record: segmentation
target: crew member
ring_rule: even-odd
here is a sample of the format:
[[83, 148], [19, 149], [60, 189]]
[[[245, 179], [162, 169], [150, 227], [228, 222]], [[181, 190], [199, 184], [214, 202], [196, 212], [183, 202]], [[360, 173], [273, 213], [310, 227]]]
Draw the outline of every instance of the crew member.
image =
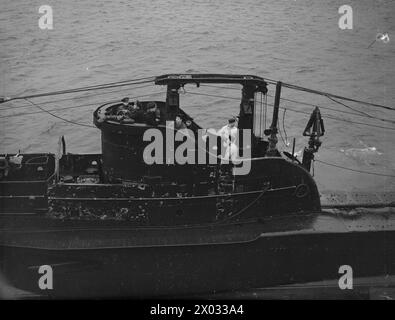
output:
[[135, 122], [139, 123], [143, 123], [145, 119], [144, 118], [144, 112], [141, 107], [139, 102], [137, 100], [136, 103], [131, 102], [133, 103], [131, 105], [129, 108], [130, 118], [134, 120]]
[[147, 105], [147, 109], [145, 115], [146, 123], [150, 125], [157, 125], [160, 123], [161, 119], [161, 117], [160, 110], [155, 102], [149, 102]]
[[124, 108], [128, 108], [129, 106], [129, 99], [130, 98], [126, 97], [121, 100], [122, 104], [122, 105]]
[[177, 114], [175, 119], [174, 128], [177, 130], [186, 129], [187, 127], [182, 118], [182, 115], [181, 114]]
[[228, 120], [228, 124], [221, 128], [217, 133], [221, 138], [222, 139], [222, 143], [225, 148], [225, 150], [224, 161], [233, 160], [237, 159], [238, 153], [238, 149], [236, 143], [237, 138], [238, 134], [237, 122], [236, 118], [233, 117]]

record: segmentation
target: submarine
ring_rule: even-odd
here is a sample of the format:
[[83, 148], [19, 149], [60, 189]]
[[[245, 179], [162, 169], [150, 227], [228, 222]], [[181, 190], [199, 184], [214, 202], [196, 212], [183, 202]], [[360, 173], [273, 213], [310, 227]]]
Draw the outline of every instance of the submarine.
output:
[[[54, 153], [0, 154], [0, 273], [14, 287], [48, 298], [174, 297], [229, 292], [334, 279], [339, 279], [339, 268], [350, 265], [357, 277], [390, 276], [395, 272], [395, 194], [381, 192], [369, 193], [320, 192], [311, 173], [312, 162], [322, 143], [325, 127], [318, 106], [314, 109], [302, 133], [308, 141], [300, 161], [294, 153], [278, 150], [277, 139], [282, 82], [273, 82], [254, 75], [212, 74], [168, 74], [155, 77], [155, 85], [166, 87], [166, 100], [107, 103], [100, 106], [93, 112], [93, 123], [100, 130], [102, 152], [98, 154], [75, 154], [67, 152], [65, 138], [60, 136], [58, 150]], [[241, 95], [239, 112], [222, 134], [204, 129], [182, 108], [180, 92], [186, 86], [200, 86], [207, 84], [232, 84], [240, 87]], [[271, 124], [262, 135], [257, 133], [260, 111], [256, 96], [266, 96], [270, 85], [276, 86]], [[53, 279], [52, 288], [42, 289], [40, 283], [42, 266], [50, 266]]]

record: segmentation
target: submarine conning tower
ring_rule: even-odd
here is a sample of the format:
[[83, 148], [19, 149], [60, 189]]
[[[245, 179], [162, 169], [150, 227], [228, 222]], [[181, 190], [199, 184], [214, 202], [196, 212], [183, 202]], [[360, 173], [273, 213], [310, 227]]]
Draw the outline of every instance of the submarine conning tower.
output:
[[[256, 92], [267, 93], [267, 83], [260, 77], [248, 75], [202, 74], [169, 74], [156, 77], [154, 83], [158, 85], [167, 85], [166, 101], [141, 101], [138, 106], [146, 115], [151, 105], [155, 105], [155, 111], [156, 119], [144, 118], [137, 121], [123, 121], [117, 118], [117, 111], [124, 106], [124, 102], [103, 104], [93, 113], [94, 123], [101, 131], [102, 153], [102, 164], [104, 180], [111, 183], [119, 181], [132, 181], [141, 180], [142, 176], [161, 177], [167, 176], [171, 178], [175, 173], [179, 176], [183, 174], [182, 170], [188, 170], [189, 165], [169, 165], [165, 163], [152, 165], [147, 164], [144, 158], [145, 147], [152, 141], [144, 141], [143, 136], [147, 129], [155, 128], [165, 132], [168, 121], [174, 121], [177, 115], [182, 114], [184, 119], [189, 119], [189, 129], [195, 132], [200, 128], [180, 107], [179, 89], [188, 84], [193, 84], [199, 87], [201, 83], [241, 84], [241, 95], [238, 130], [253, 129], [254, 121], [254, 96]], [[166, 138], [162, 143], [166, 144]]]

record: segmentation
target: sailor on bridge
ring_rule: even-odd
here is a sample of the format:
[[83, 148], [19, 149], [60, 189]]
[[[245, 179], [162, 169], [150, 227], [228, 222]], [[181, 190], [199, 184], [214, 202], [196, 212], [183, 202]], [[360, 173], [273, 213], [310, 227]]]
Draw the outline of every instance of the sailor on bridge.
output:
[[225, 153], [222, 159], [222, 162], [226, 162], [230, 160], [233, 161], [237, 159], [238, 157], [238, 148], [236, 144], [237, 139], [238, 135], [237, 120], [234, 116], [228, 120], [228, 124], [221, 128], [217, 133], [220, 137], [221, 135], [222, 143], [223, 147], [225, 147]]

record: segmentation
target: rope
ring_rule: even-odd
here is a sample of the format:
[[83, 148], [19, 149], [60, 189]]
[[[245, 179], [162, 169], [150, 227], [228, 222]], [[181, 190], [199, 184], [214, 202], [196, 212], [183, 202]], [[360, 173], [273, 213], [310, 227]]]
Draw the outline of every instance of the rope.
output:
[[265, 95], [265, 103], [264, 116], [265, 122], [264, 126], [264, 130], [268, 129], [267, 128], [267, 104], [268, 106], [267, 101], [267, 95]]
[[[94, 90], [105, 89], [115, 87], [132, 85], [151, 82], [155, 78], [148, 77], [132, 80], [128, 80], [98, 85], [90, 86], [61, 91], [51, 92], [27, 96], [22, 96], [13, 98], [9, 98], [3, 102], [20, 99], [24, 99], [63, 94], [71, 93]], [[309, 89], [285, 83], [283, 83], [283, 86], [293, 89], [312, 93], [322, 95], [354, 111], [356, 110], [334, 99], [335, 98], [383, 108], [390, 110], [395, 110], [394, 108], [384, 106], [338, 96], [323, 92]], [[363, 125], [382, 129], [395, 130], [395, 128], [381, 126], [367, 123], [348, 120], [327, 115], [326, 117], [329, 119], [355, 124]], [[24, 113], [13, 115], [1, 116], [0, 118], [6, 118], [16, 116], [46, 112], [60, 119], [64, 119], [50, 113], [51, 111], [55, 111], [78, 107], [88, 106], [89, 104], [85, 105], [70, 107], [54, 110], [47, 110], [40, 108], [41, 112], [28, 113]], [[217, 95], [207, 94], [192, 92], [187, 92], [191, 94], [228, 99], [237, 100], [239, 101], [239, 98]], [[355, 115], [365, 116], [370, 118], [388, 122], [395, 123], [394, 121], [374, 117], [366, 113], [358, 111]], [[295, 110], [288, 108], [290, 111], [309, 115], [309, 113], [298, 110]], [[294, 102], [308, 105], [309, 104], [294, 100], [282, 98], [285, 100], [293, 101]], [[324, 109], [329, 109], [331, 108], [321, 107]], [[214, 88], [219, 86], [210, 86]], [[226, 88], [230, 90], [235, 88]], [[51, 103], [49, 101], [44, 103]], [[265, 115], [265, 121], [266, 119], [266, 113]], [[267, 95], [265, 97], [267, 100]]]
[[[155, 80], [155, 77], [145, 77], [134, 79], [121, 81], [88, 86], [66, 90], [57, 91], [31, 95], [15, 97], [11, 98], [7, 98], [0, 102], [4, 102], [14, 100], [21, 100], [27, 98], [32, 98], [55, 95], [71, 93], [84, 91], [97, 90], [115, 87], [132, 85], [136, 84], [152, 82]], [[315, 94], [347, 101], [349, 101], [372, 106], [374, 107], [381, 108], [393, 111], [395, 110], [395, 108], [363, 101], [340, 96], [325, 92], [311, 89], [287, 83], [283, 82], [282, 86], [290, 89], [302, 91]], [[271, 79], [265, 79], [267, 83], [271, 84], [275, 84], [279, 81]]]
[[288, 147], [282, 135], [281, 130], [279, 123], [279, 118], [277, 122], [278, 132], [279, 134], [284, 146], [287, 147]]
[[269, 187], [270, 186], [265, 186], [264, 189], [262, 189], [260, 194], [251, 202], [246, 206], [241, 209], [234, 214], [224, 219], [218, 221], [213, 224], [215, 224], [222, 223], [232, 219], [240, 215], [251, 207], [258, 201], [261, 199], [264, 194], [268, 191]]
[[[110, 100], [112, 101], [102, 102], [104, 101], [87, 104], [84, 104], [80, 105], [53, 109], [49, 110], [41, 109], [39, 110], [46, 110], [44, 111], [29, 112], [14, 114], [10, 115], [0, 116], [0, 118], [8, 118], [18, 116], [23, 116], [28, 115], [37, 114], [49, 111], [51, 112], [64, 110], [76, 108], [92, 106], [93, 105], [95, 106], [103, 104], [119, 102], [119, 100]], [[131, 97], [129, 98], [132, 99], [140, 98], [142, 97], [155, 95], [163, 93], [164, 92], [155, 92], [157, 93], [153, 93]]]
[[[339, 96], [333, 95], [329, 93], [321, 92], [301, 87], [294, 86], [295, 85], [286, 84], [286, 87], [293, 89], [300, 88], [307, 89], [300, 91], [305, 91], [322, 95], [328, 98], [337, 103], [341, 104], [346, 107], [359, 113], [353, 113], [345, 112], [353, 115], [357, 115], [362, 116], [362, 114], [367, 117], [376, 119], [388, 122], [395, 123], [395, 121], [388, 120], [374, 117], [362, 111], [356, 110], [340, 102], [333, 99], [332, 97], [335, 97], [339, 99], [352, 101], [355, 102], [370, 105], [377, 107], [381, 107], [390, 110], [395, 110], [395, 108], [388, 107], [367, 102], [357, 100]], [[291, 99], [285, 98], [281, 98], [282, 100], [296, 103], [315, 107], [317, 105]], [[239, 88], [230, 87], [226, 87], [210, 85], [203, 85], [210, 87], [223, 89], [238, 90], [239, 92]], [[331, 108], [327, 107], [319, 106], [320, 108], [334, 111], [339, 112], [344, 112], [344, 111]], [[274, 97], [271, 95], [267, 94], [267, 96]], [[293, 86], [295, 87], [290, 87], [288, 86]], [[284, 86], [284, 83], [281, 84]]]
[[[94, 96], [106, 95], [106, 94], [122, 92], [132, 90], [129, 88], [124, 88], [124, 89], [108, 91], [108, 92], [95, 93], [86, 95], [69, 98], [59, 99], [46, 101], [40, 102], [40, 105], [50, 104], [53, 103], [73, 100], [82, 99]], [[4, 108], [0, 108], [0, 111], [7, 110], [11, 110], [15, 109], [31, 107], [31, 105], [29, 104], [25, 104], [25, 105], [9, 107]], [[143, 85], [145, 86], [134, 87], [133, 90], [139, 89], [142, 88], [151, 87], [151, 85]]]
[[44, 112], [45, 112], [56, 118], [57, 118], [65, 122], [70, 123], [76, 125], [92, 128], [95, 128], [96, 130], [96, 127], [91, 125], [83, 124], [72, 121], [58, 116], [54, 114], [49, 111], [42, 108], [38, 105], [34, 103], [26, 98], [25, 99], [25, 100]]
[[[128, 80], [97, 85], [66, 90], [26, 96], [22, 96], [13, 98], [9, 98], [3, 102], [20, 99], [41, 97], [54, 95], [71, 93], [94, 90], [105, 89], [115, 87], [133, 85], [141, 83], [145, 83], [152, 82], [154, 78], [152, 77], [146, 77], [132, 80]], [[352, 110], [356, 110], [340, 102], [333, 99], [334, 97], [341, 99], [385, 108], [391, 110], [395, 110], [394, 108], [379, 105], [357, 100], [334, 95], [319, 91], [309, 89], [285, 83], [283, 83], [283, 86], [293, 89], [312, 93], [319, 94], [331, 99], [331, 100], [344, 106]], [[349, 123], [364, 125], [384, 129], [395, 130], [395, 128], [385, 127], [364, 123], [328, 116], [328, 118], [335, 120], [348, 122]], [[395, 123], [395, 121], [385, 119], [377, 118], [363, 112], [357, 111], [360, 113], [351, 113], [355, 115], [364, 116], [369, 118], [392, 123]], [[225, 96], [188, 92], [191, 94], [221, 98], [239, 100], [239, 98], [236, 98]], [[282, 98], [284, 100], [307, 105], [311, 105], [310, 104], [303, 102], [290, 99]], [[206, 86], [230, 89], [234, 90], [236, 88], [206, 85]], [[324, 109], [328, 109], [339, 112], [343, 112], [342, 111], [325, 107], [320, 107]], [[289, 109], [290, 111], [308, 114], [310, 113]], [[1, 118], [6, 118], [12, 116], [18, 116], [16, 115], [11, 115], [9, 116], [2, 116]], [[17, 114], [21, 116], [26, 114]], [[52, 103], [48, 101], [44, 103]]]
[[310, 89], [287, 83], [282, 82], [282, 86], [290, 89], [302, 91], [328, 97], [329, 96], [333, 98], [334, 98], [347, 101], [354, 102], [379, 108], [395, 111], [395, 108], [382, 105], [354, 99], [341, 96], [321, 91]]
[[[388, 127], [361, 122], [354, 121], [341, 118], [333, 117], [335, 116], [326, 115], [326, 118], [334, 120], [341, 121], [349, 123], [362, 125], [384, 129], [391, 130], [395, 130], [395, 128]], [[188, 91], [187, 93], [197, 95], [207, 96], [227, 99], [240, 101], [240, 99], [238, 98], [222, 96], [209, 94], [197, 93]], [[292, 109], [288, 107], [287, 110], [298, 113], [307, 114], [305, 115], [310, 115], [310, 113], [304, 111]], [[267, 105], [273, 106], [273, 104], [269, 104]], [[280, 109], [285, 109], [281, 107], [280, 107]]]
[[[325, 115], [325, 118], [328, 119], [345, 122], [355, 124], [368, 126], [377, 128], [391, 130], [395, 130], [395, 128], [387, 127], [373, 124], [369, 124], [367, 123], [354, 121], [336, 117], [328, 115]], [[310, 115], [310, 113], [304, 111], [296, 110], [289, 108], [286, 109], [292, 112], [300, 113], [308, 115]], [[283, 109], [281, 106], [280, 109]]]
[[43, 93], [31, 95], [23, 96], [8, 98], [4, 98], [0, 103], [16, 100], [21, 100], [41, 97], [57, 95], [67, 94], [86, 91], [99, 90], [110, 88], [125, 86], [136, 85], [134, 84], [152, 83], [154, 79], [153, 77], [142, 78], [133, 80], [129, 80], [111, 83], [104, 84], [77, 88], [65, 90]]
[[371, 172], [360, 170], [349, 168], [334, 164], [330, 163], [320, 160], [315, 159], [315, 161], [326, 165], [331, 166], [342, 169], [355, 172], [360, 173], [368, 174], [378, 176], [390, 177], [395, 178], [395, 175], [386, 174], [380, 173]]
[[[252, 132], [255, 133], [256, 131], [256, 119], [254, 114], [253, 116], [253, 120], [254, 120], [252, 124]], [[254, 106], [258, 105], [257, 104], [257, 94], [255, 91], [254, 96]], [[256, 110], [254, 110], [255, 112], [256, 115]]]
[[39, 110], [44, 110], [46, 111], [42, 111], [26, 112], [20, 113], [2, 116], [0, 116], [0, 118], [10, 118], [18, 116], [23, 116], [37, 114], [43, 113], [48, 111], [50, 112], [61, 111], [70, 109], [86, 107], [91, 106], [96, 106], [99, 104], [114, 103], [118, 101], [119, 100], [111, 100], [113, 101], [101, 102], [96, 102], [88, 104], [84, 104], [80, 105], [66, 107], [53, 109], [48, 110], [42, 109]]
[[261, 137], [263, 137], [262, 127], [263, 107], [263, 95], [261, 92], [260, 97], [260, 115], [259, 124], [260, 122], [259, 127], [260, 128], [259, 137], [263, 138]]
[[289, 144], [287, 134], [285, 127], [285, 116], [287, 109], [285, 108], [284, 107], [282, 122], [283, 129], [285, 137], [286, 145], [288, 148]]
[[[341, 104], [347, 107], [352, 110], [354, 110], [357, 112], [351, 112], [343, 110], [336, 109], [324, 106], [296, 100], [285, 98], [281, 98], [281, 100], [298, 104], [303, 105], [314, 107], [318, 106], [321, 109], [332, 110], [330, 111], [340, 112], [344, 114], [348, 114], [362, 117], [367, 118], [376, 119], [384, 122], [395, 123], [395, 121], [381, 118], [369, 115], [361, 111], [356, 110], [340, 102], [333, 99], [334, 102]], [[268, 95], [272, 97], [274, 96]]]
[[326, 97], [328, 98], [336, 103], [337, 103], [346, 107], [347, 108], [360, 113], [361, 114], [366, 116], [366, 117], [375, 119], [386, 122], [395, 123], [395, 121], [391, 120], [384, 119], [376, 117], [373, 116], [369, 114], [362, 111], [357, 110], [341, 102], [336, 100], [329, 96]]

